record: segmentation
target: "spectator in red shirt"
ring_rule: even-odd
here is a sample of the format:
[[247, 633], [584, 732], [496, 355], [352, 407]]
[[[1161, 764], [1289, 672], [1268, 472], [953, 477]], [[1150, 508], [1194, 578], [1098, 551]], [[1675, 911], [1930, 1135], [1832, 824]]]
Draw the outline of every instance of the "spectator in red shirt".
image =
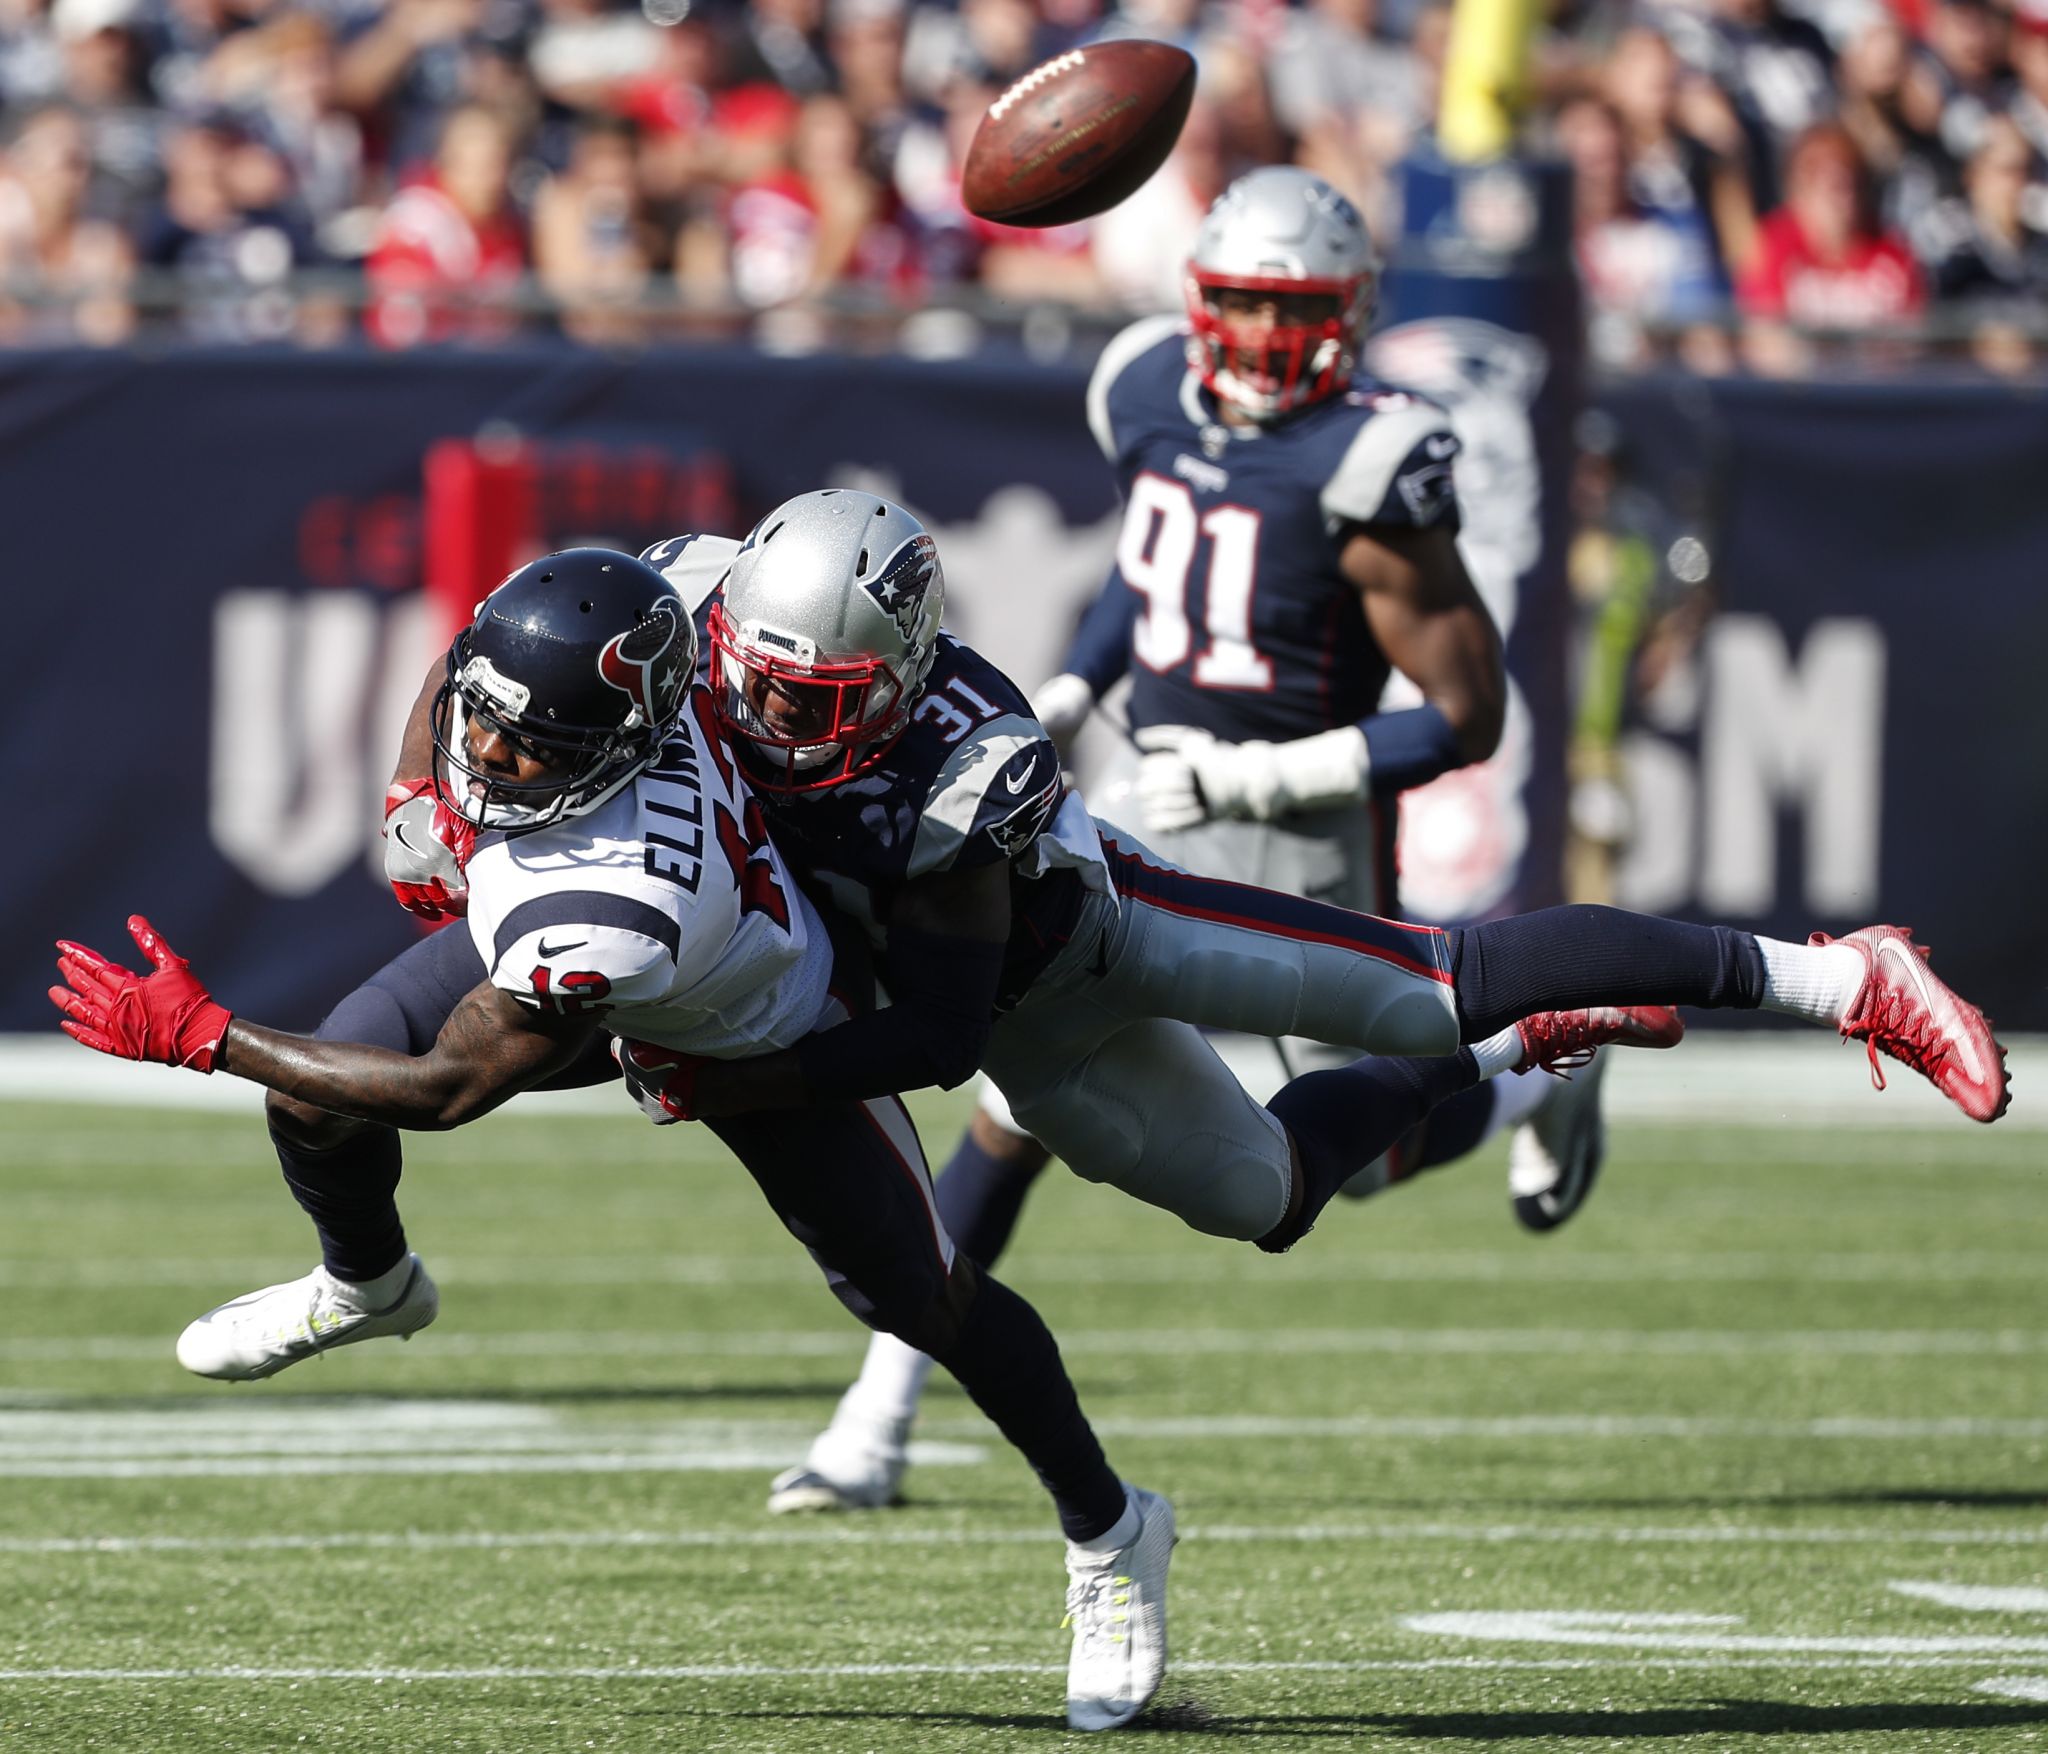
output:
[[1750, 364], [1757, 370], [1782, 375], [1799, 373], [1810, 363], [1811, 351], [1796, 329], [1871, 330], [1899, 324], [1918, 315], [1927, 301], [1921, 271], [1903, 239], [1875, 224], [1863, 163], [1849, 134], [1831, 122], [1806, 131], [1793, 145], [1787, 164], [1785, 205], [1762, 221], [1756, 255], [1737, 285], [1738, 304], [1753, 323], [1744, 338]]
[[385, 210], [366, 268], [372, 297], [366, 324], [373, 341], [392, 348], [448, 339], [503, 340], [516, 329], [517, 318], [505, 305], [526, 270], [527, 250], [524, 227], [509, 194], [509, 177], [514, 143], [504, 120], [492, 110], [471, 106], [452, 111], [445, 124], [431, 175], [402, 189]]

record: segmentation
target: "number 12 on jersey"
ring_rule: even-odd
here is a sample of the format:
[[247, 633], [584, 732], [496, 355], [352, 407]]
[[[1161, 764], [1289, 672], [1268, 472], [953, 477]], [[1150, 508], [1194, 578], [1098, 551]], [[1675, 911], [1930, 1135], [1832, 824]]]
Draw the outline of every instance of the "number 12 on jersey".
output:
[[1209, 540], [1202, 623], [1208, 641], [1194, 657], [1192, 680], [1199, 687], [1265, 692], [1273, 687], [1273, 666], [1251, 641], [1251, 615], [1256, 576], [1260, 513], [1247, 507], [1224, 503], [1199, 514], [1187, 485], [1146, 471], [1133, 480], [1117, 549], [1117, 565], [1126, 584], [1141, 597], [1144, 607], [1133, 636], [1133, 652], [1152, 671], [1168, 671], [1187, 661], [1195, 641], [1188, 611], [1189, 588], [1199, 539]]

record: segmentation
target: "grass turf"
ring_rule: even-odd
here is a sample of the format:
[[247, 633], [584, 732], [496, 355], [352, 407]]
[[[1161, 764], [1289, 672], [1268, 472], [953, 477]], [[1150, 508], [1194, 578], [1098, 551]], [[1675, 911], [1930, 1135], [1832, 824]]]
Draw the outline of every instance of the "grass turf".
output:
[[[1119, 1467], [1176, 1499], [1186, 1537], [1174, 1567], [1174, 1666], [1143, 1748], [1775, 1748], [1992, 1750], [2048, 1745], [2048, 1428], [2037, 1264], [2048, 1226], [2039, 1138], [1956, 1126], [1936, 1131], [1622, 1130], [1595, 1204], [1564, 1234], [1529, 1239], [1507, 1217], [1497, 1152], [1361, 1207], [1341, 1206], [1285, 1261], [1214, 1241], [1057, 1171], [1036, 1192], [1004, 1274], [1044, 1309]], [[697, 1130], [512, 1114], [411, 1149], [407, 1217], [444, 1290], [441, 1322], [414, 1344], [351, 1347], [252, 1388], [203, 1384], [176, 1369], [169, 1340], [208, 1303], [305, 1268], [308, 1238], [247, 1118], [15, 1105], [0, 1111], [0, 1476], [0, 1748], [181, 1750], [968, 1749], [1063, 1746], [1057, 1537], [1034, 1482], [948, 1381], [928, 1401], [909, 1506], [861, 1520], [769, 1519], [762, 1488], [830, 1410], [863, 1341], [737, 1169]], [[942, 1156], [965, 1107], [939, 1100], [919, 1115]]]

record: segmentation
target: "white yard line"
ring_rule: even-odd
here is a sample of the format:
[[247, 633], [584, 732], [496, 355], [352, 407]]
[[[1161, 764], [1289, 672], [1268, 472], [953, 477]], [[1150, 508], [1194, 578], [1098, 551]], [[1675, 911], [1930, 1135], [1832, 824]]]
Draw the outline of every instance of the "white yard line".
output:
[[[1179, 1284], [1286, 1287], [1291, 1284], [1423, 1283], [1660, 1284], [1675, 1282], [1749, 1284], [1953, 1284], [1961, 1280], [2032, 1281], [2040, 1275], [2040, 1261], [2030, 1250], [1810, 1253], [1757, 1251], [1572, 1253], [1568, 1250], [1454, 1251], [1291, 1257], [1283, 1264], [1243, 1250], [1120, 1255], [1021, 1253], [1010, 1261], [1008, 1275], [1020, 1284]], [[656, 1253], [509, 1256], [433, 1254], [434, 1275], [444, 1286], [797, 1285], [815, 1281], [815, 1269], [793, 1250], [753, 1256]], [[181, 1286], [218, 1293], [288, 1276], [306, 1263], [281, 1257], [94, 1256], [75, 1259], [0, 1258], [0, 1289], [69, 1291]]]
[[1960, 1585], [1941, 1581], [1898, 1580], [1890, 1582], [1887, 1587], [1897, 1594], [1966, 1612], [1993, 1613], [2048, 1614], [2048, 1589], [2029, 1586], [2009, 1586]]
[[[1417, 1328], [1380, 1326], [1330, 1329], [1194, 1328], [1063, 1330], [1059, 1342], [1064, 1353], [1136, 1356], [1288, 1356], [1355, 1355], [1748, 1357], [1764, 1355], [2001, 1358], [2048, 1354], [2048, 1329], [1825, 1329]], [[434, 1333], [423, 1338], [414, 1356], [513, 1358], [700, 1357], [798, 1360], [858, 1356], [866, 1341], [862, 1330], [850, 1325], [814, 1331], [575, 1330]], [[15, 1336], [0, 1341], [0, 1361], [17, 1363], [164, 1360], [173, 1350], [168, 1335]]]
[[[407, 1552], [644, 1549], [811, 1548], [1048, 1546], [1053, 1537], [1046, 1528], [864, 1528], [818, 1522], [799, 1527], [768, 1529], [406, 1532], [349, 1531], [324, 1534], [169, 1536], [0, 1537], [0, 1555], [152, 1555], [351, 1551]], [[1918, 1529], [1701, 1525], [1627, 1527], [1441, 1522], [1361, 1524], [1193, 1525], [1181, 1529], [1182, 1538], [1197, 1544], [1453, 1543], [1460, 1544], [1795, 1546], [2048, 1546], [2048, 1528], [1942, 1528]]]
[[1693, 1653], [1917, 1658], [2027, 1656], [2048, 1658], [2048, 1637], [1996, 1635], [1792, 1635], [1745, 1633], [1740, 1616], [1695, 1614], [1557, 1610], [1437, 1612], [1400, 1616], [1400, 1626], [1421, 1634], [1494, 1642], [1554, 1644]]
[[[1065, 1663], [1017, 1662], [977, 1663], [867, 1663], [792, 1665], [745, 1664], [585, 1666], [486, 1665], [436, 1668], [233, 1665], [178, 1667], [0, 1667], [0, 1683], [67, 1682], [260, 1682], [421, 1683], [601, 1681], [610, 1682], [732, 1681], [1053, 1675], [1065, 1674]], [[1772, 1671], [1975, 1668], [2010, 1658], [2009, 1650], [2001, 1657], [1994, 1653], [1917, 1653], [1787, 1657], [1771, 1660], [1643, 1655], [1636, 1658], [1565, 1658], [1449, 1657], [1389, 1659], [1274, 1661], [1174, 1660], [1170, 1675], [1389, 1674], [1452, 1671], [1557, 1673], [1562, 1672], [1762, 1669]]]
[[[574, 1474], [765, 1471], [780, 1468], [800, 1456], [810, 1432], [757, 1441], [695, 1439], [685, 1430], [658, 1427], [651, 1432], [578, 1438], [566, 1432], [556, 1444], [472, 1440], [458, 1448], [427, 1444], [372, 1454], [348, 1446], [317, 1453], [190, 1454], [170, 1446], [133, 1452], [0, 1453], [0, 1479], [258, 1478], [389, 1475]], [[2016, 1439], [2033, 1442], [2048, 1436], [2048, 1420], [1903, 1420], [1753, 1421], [1655, 1416], [1534, 1416], [1526, 1418], [1367, 1418], [1310, 1420], [1230, 1418], [1097, 1421], [1095, 1429], [1106, 1438], [1162, 1441], [1313, 1438], [1434, 1441], [1561, 1438], [1627, 1441], [1741, 1439], [1907, 1441]], [[928, 1442], [912, 1456], [926, 1466], [971, 1465], [990, 1458], [986, 1446]]]
[[[1966, 1129], [1951, 1107], [1926, 1083], [1900, 1068], [1883, 1094], [1871, 1090], [1863, 1054], [1828, 1032], [1701, 1030], [1674, 1053], [1618, 1056], [1603, 1092], [1610, 1117], [1625, 1121], [1696, 1121], [1715, 1125], [1767, 1127], [1775, 1131], [1907, 1126]], [[258, 1087], [233, 1078], [197, 1078], [170, 1068], [127, 1064], [91, 1054], [53, 1033], [0, 1036], [0, 1100], [205, 1109], [257, 1115], [263, 1095]], [[598, 1116], [644, 1126], [616, 1088], [521, 1097], [516, 1113]], [[2022, 1090], [2037, 1090], [2048, 1077], [2048, 1037], [2007, 1039], [2010, 1073]], [[2048, 1104], [2021, 1102], [2000, 1123], [2006, 1131], [2048, 1128]], [[1271, 1082], [1271, 1052], [1261, 1044], [1243, 1057], [1249, 1077]]]

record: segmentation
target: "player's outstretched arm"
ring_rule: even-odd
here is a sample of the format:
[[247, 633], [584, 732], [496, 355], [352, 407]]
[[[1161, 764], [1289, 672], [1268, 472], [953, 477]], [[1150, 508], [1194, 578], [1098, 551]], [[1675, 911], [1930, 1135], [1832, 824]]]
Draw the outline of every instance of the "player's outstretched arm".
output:
[[142, 976], [79, 944], [61, 940], [59, 968], [66, 985], [50, 988], [50, 999], [65, 1016], [61, 1028], [85, 1045], [117, 1057], [183, 1066], [203, 1072], [224, 1071], [331, 1112], [414, 1130], [446, 1130], [477, 1118], [574, 1059], [599, 1025], [595, 1011], [566, 1017], [528, 1010], [502, 990], [483, 983], [459, 1003], [428, 1053], [414, 1057], [382, 1048], [296, 1036], [232, 1017], [144, 917], [133, 916], [130, 933], [153, 967]]
[[468, 901], [466, 865], [474, 849], [476, 830], [453, 806], [438, 780], [433, 733], [433, 711], [444, 667], [437, 661], [429, 670], [409, 715], [392, 781], [385, 795], [385, 872], [400, 906], [421, 918], [435, 922], [466, 916]]
[[1376, 526], [1353, 533], [1340, 559], [1346, 578], [1359, 590], [1369, 627], [1386, 658], [1424, 692], [1424, 707], [1375, 715], [1362, 722], [1375, 794], [1408, 789], [1455, 767], [1487, 758], [1498, 745], [1505, 717], [1506, 679], [1500, 636], [1463, 563], [1452, 533], [1441, 525], [1418, 529]]
[[394, 789], [435, 773], [435, 753], [433, 735], [433, 709], [445, 672], [445, 657], [437, 656], [429, 666], [418, 694], [408, 714], [390, 783]]

